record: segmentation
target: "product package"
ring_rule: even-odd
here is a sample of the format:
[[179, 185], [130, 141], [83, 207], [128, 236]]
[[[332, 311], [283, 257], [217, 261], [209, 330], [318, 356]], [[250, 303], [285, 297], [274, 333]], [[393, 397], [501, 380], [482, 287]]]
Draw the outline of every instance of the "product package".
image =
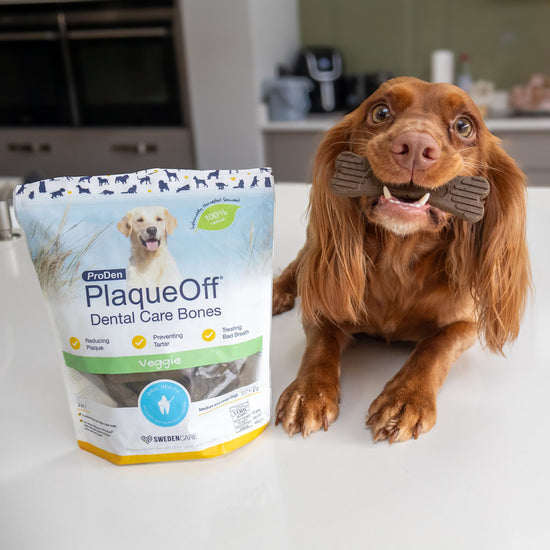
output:
[[270, 169], [210, 171], [153, 169], [131, 174], [52, 179], [19, 186], [14, 194], [15, 214], [25, 233], [37, 275], [56, 324], [64, 356], [66, 380], [79, 446], [116, 464], [125, 464], [217, 456], [237, 448], [257, 437], [269, 422], [271, 397], [269, 359], [271, 312], [273, 210], [273, 182]]

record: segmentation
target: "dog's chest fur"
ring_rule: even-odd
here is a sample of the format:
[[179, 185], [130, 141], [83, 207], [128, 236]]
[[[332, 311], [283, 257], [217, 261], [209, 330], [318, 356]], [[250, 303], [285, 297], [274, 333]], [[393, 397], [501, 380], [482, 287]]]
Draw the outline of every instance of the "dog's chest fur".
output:
[[367, 286], [365, 296], [366, 317], [360, 331], [389, 340], [411, 340], [416, 341], [425, 337], [441, 326], [448, 324], [449, 319], [456, 320], [471, 318], [473, 305], [470, 297], [457, 295], [452, 289], [445, 267], [446, 254], [438, 235], [415, 235], [404, 238], [388, 234], [367, 237], [365, 246], [367, 257]]
[[168, 284], [176, 284], [179, 282], [178, 277], [173, 275], [177, 270], [174, 259], [166, 249], [164, 241], [156, 252], [152, 253], [147, 251], [139, 247], [134, 248], [127, 268], [130, 272], [128, 275], [131, 280], [139, 280], [143, 286], [160, 286]]

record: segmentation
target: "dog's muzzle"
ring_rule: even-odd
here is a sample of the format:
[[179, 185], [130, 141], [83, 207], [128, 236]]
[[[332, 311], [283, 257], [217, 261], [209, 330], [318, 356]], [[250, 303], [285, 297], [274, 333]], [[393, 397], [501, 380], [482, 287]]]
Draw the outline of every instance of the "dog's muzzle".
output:
[[157, 228], [153, 226], [147, 228], [145, 232], [146, 234], [146, 238], [140, 237], [140, 239], [144, 247], [145, 247], [150, 251], [156, 251], [160, 244], [160, 239], [157, 238]]
[[474, 223], [480, 220], [484, 214], [484, 199], [488, 196], [490, 189], [489, 181], [481, 177], [457, 176], [442, 186], [434, 189], [429, 189], [411, 184], [407, 185], [400, 185], [382, 182], [374, 174], [366, 158], [347, 151], [339, 154], [336, 160], [335, 173], [330, 184], [334, 194], [351, 197], [368, 196], [379, 196], [383, 194], [387, 199], [395, 198], [399, 200], [416, 201], [421, 206], [428, 204], [455, 215], [468, 222]]

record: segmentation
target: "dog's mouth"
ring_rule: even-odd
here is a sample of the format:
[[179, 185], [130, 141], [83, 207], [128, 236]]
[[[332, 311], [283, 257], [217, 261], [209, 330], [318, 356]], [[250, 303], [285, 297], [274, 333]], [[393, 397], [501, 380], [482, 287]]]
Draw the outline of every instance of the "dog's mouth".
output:
[[407, 197], [401, 198], [394, 196], [386, 185], [383, 186], [383, 194], [379, 199], [379, 205], [392, 205], [407, 211], [411, 210], [418, 213], [427, 211], [430, 207], [429, 203], [430, 193], [425, 193], [420, 199], [415, 199]]
[[160, 244], [160, 240], [156, 238], [150, 238], [146, 240], [142, 239], [141, 240], [142, 245], [149, 251], [153, 252], [157, 250], [159, 248]]
[[399, 214], [414, 216], [428, 212], [439, 217], [444, 211], [471, 223], [479, 221], [484, 216], [484, 200], [491, 190], [488, 181], [482, 177], [472, 176], [456, 176], [443, 185], [429, 188], [412, 183], [406, 184], [393, 184], [385, 182], [376, 177], [366, 158], [349, 151], [339, 153], [335, 163], [335, 172], [330, 183], [332, 190], [338, 195], [353, 197], [365, 197], [375, 201], [372, 205], [382, 207], [387, 212], [395, 216]]
[[438, 226], [443, 223], [446, 217], [445, 213], [429, 203], [430, 193], [426, 192], [419, 198], [407, 196], [396, 196], [397, 190], [393, 193], [388, 186], [383, 185], [383, 194], [374, 199], [371, 206], [376, 209], [387, 218], [400, 225], [405, 224], [424, 225], [426, 219], [430, 225]]

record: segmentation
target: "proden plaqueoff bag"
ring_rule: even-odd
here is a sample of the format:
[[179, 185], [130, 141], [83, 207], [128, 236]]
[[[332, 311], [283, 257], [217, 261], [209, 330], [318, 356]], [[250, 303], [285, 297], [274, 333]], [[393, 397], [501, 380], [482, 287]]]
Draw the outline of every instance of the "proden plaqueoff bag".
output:
[[269, 423], [270, 403], [269, 346], [271, 304], [273, 211], [273, 180], [269, 169], [202, 171], [154, 169], [131, 174], [53, 179], [19, 186], [15, 192], [15, 213], [25, 232], [36, 271], [55, 320], [66, 366], [64, 370], [80, 447], [117, 464], [218, 456], [253, 440]]

